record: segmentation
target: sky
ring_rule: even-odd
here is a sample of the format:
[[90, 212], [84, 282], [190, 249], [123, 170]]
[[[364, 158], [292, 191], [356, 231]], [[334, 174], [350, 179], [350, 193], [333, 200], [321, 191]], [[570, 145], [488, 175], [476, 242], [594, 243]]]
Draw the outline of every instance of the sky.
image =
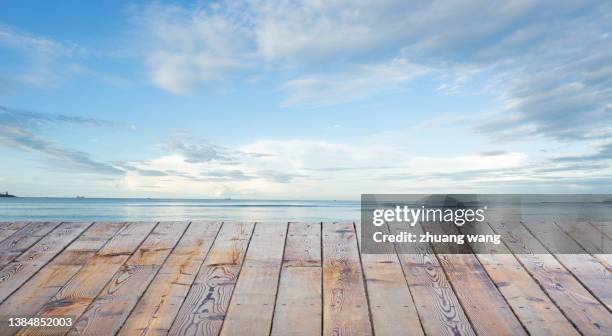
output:
[[152, 197], [182, 198], [357, 199], [364, 193], [612, 193], [612, 3], [603, 1], [340, 1], [286, 1], [266, 0], [217, 2], [45, 1], [0, 1], [0, 190], [23, 196]]

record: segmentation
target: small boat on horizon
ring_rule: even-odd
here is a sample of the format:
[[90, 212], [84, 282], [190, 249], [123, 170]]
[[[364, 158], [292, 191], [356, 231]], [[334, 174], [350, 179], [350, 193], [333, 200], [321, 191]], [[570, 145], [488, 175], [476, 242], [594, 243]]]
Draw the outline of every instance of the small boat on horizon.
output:
[[9, 194], [8, 192], [3, 193], [5, 194], [0, 194], [0, 197], [5, 197], [9, 198], [13, 197], [17, 197], [17, 196]]

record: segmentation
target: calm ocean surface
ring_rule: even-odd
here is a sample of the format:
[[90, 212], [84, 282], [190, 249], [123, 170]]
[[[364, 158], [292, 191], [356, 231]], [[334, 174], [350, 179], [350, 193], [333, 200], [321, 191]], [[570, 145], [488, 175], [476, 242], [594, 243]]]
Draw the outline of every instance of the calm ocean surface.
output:
[[[153, 221], [176, 220], [226, 220], [249, 221], [319, 221], [360, 220], [360, 201], [336, 201], [254, 200], [184, 199], [133, 199], [91, 198], [50, 198], [20, 197], [18, 198], [0, 198], [0, 221]], [[608, 221], [612, 220], [612, 203], [590, 202], [580, 199], [579, 202], [553, 202], [545, 203], [539, 202], [524, 204], [489, 203], [489, 215], [496, 213], [506, 214], [504, 218], [531, 221], [552, 219], [573, 220], [587, 220]], [[509, 216], [510, 212], [519, 216]]]
[[0, 221], [20, 221], [24, 220], [39, 221], [110, 221], [189, 220], [229, 220], [252, 221], [313, 221], [358, 220], [360, 215], [359, 201], [300, 201], [278, 200], [206, 200], [184, 199], [151, 199], [65, 198], [21, 198], [0, 198]]

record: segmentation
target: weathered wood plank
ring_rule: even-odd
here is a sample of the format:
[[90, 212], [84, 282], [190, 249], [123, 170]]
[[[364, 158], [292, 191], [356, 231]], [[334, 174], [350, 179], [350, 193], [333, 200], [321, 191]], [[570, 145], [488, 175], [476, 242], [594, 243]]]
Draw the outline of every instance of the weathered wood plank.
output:
[[17, 222], [3, 222], [3, 223], [0, 229], [0, 242], [9, 237], [30, 223], [26, 221], [19, 221]]
[[149, 287], [125, 322], [118, 335], [164, 335], [168, 333], [179, 310], [188, 293], [189, 289], [195, 278], [198, 271], [210, 249], [221, 226], [221, 222], [193, 222], [166, 261]]
[[3, 268], [0, 272], [0, 302], [2, 302], [41, 268], [46, 264], [89, 227], [93, 223], [70, 223], [66, 222], [61, 224], [8, 265]]
[[49, 232], [56, 228], [61, 223], [57, 222], [33, 222], [20, 229], [0, 243], [0, 268], [5, 266], [12, 261], [37, 242]]
[[368, 309], [368, 305], [357, 243], [356, 234], [353, 223], [347, 222], [339, 223], [323, 223], [323, 230], [323, 335], [369, 335], [373, 334]]
[[71, 244], [67, 248], [68, 251], [93, 252], [97, 252], [107, 244], [113, 236], [117, 234], [126, 224], [125, 222], [96, 222], [91, 226]]
[[[107, 241], [122, 227], [123, 223], [94, 223], [90, 228], [48, 264], [25, 283], [5, 301], [0, 306], [0, 316], [33, 316], [72, 278], [103, 245]], [[0, 335], [10, 334], [9, 330], [0, 328]], [[95, 241], [89, 240], [93, 236], [97, 237]]]
[[523, 226], [538, 239], [546, 249], [554, 254], [556, 258], [563, 265], [600, 301], [610, 309], [612, 309], [612, 274], [602, 261], [588, 254], [584, 249], [557, 226], [552, 222], [539, 222], [534, 224], [523, 223]]
[[[501, 294], [467, 244], [449, 244], [449, 253], [439, 253], [440, 245], [434, 244], [434, 250], [444, 270], [476, 333], [486, 335], [523, 335], [527, 333]], [[445, 234], [454, 235], [459, 234], [457, 226], [451, 223], [423, 223], [424, 229], [434, 234]]]
[[560, 262], [553, 255], [542, 253], [546, 250], [527, 229], [519, 223], [502, 222], [494, 221], [489, 223], [495, 232], [503, 236], [506, 244], [523, 266], [539, 284], [557, 306], [582, 334], [595, 335], [606, 335], [612, 327], [612, 316], [609, 311], [594, 298], [570, 272], [566, 270]]
[[[156, 222], [129, 222], [95, 254], [58, 292], [52, 299], [43, 306], [37, 316], [49, 317], [56, 316], [71, 316], [76, 320], [81, 315], [104, 288], [121, 266], [142, 243], [156, 225]], [[21, 330], [18, 335], [38, 335], [57, 334], [57, 329], [53, 330], [43, 328], [29, 327]]]
[[[594, 225], [588, 222], [584, 222], [580, 223], [576, 222], [556, 221], [557, 226], [561, 228], [565, 234], [569, 235], [573, 240], [577, 242], [584, 251], [593, 255], [593, 257], [603, 264], [608, 271], [612, 271], [612, 240]], [[607, 302], [607, 303], [610, 308], [610, 302]]]
[[218, 335], [224, 320], [240, 269], [243, 263], [245, 253], [253, 232], [254, 223], [231, 223], [224, 223], [190, 290], [179, 311], [169, 333], [171, 335]]
[[295, 222], [289, 224], [286, 247], [283, 259], [283, 266], [291, 267], [304, 266], [321, 266], [321, 223], [299, 223]]
[[160, 267], [184, 233], [190, 222], [160, 222], [143, 243], [125, 263], [77, 321], [71, 329], [69, 335], [111, 335], [117, 332], [137, 302], [157, 273]]
[[[445, 273], [432, 249], [428, 244], [396, 243], [399, 259], [401, 264], [424, 329], [426, 335], [476, 335], [464, 311], [446, 277]], [[390, 224], [391, 233], [397, 234], [404, 230], [400, 224]], [[423, 234], [421, 226], [416, 226], [410, 231], [416, 234]]]
[[321, 224], [297, 223], [289, 223], [287, 238], [282, 266], [271, 334], [280, 336], [285, 335], [320, 335], [322, 322], [321, 249]]
[[[598, 300], [608, 300], [584, 284], [599, 279], [602, 292], [610, 281], [585, 266], [588, 257], [609, 273], [594, 257], [584, 253], [563, 255], [533, 254], [547, 249], [524, 228], [510, 243], [519, 246], [521, 254], [468, 254], [471, 258], [440, 254], [443, 266], [431, 251], [420, 247], [411, 254], [359, 255], [355, 229], [352, 223], [324, 224], [323, 255], [321, 255], [321, 226], [292, 223], [282, 229], [269, 224], [209, 223], [209, 227], [191, 225], [183, 235], [171, 233], [177, 226], [158, 226], [150, 233], [155, 223], [148, 223], [149, 229], [138, 228], [141, 224], [97, 223], [77, 229], [67, 227], [78, 224], [64, 223], [42, 235], [8, 265], [21, 265], [5, 281], [17, 286], [0, 306], [0, 316], [12, 315], [71, 316], [79, 318], [73, 333], [112, 334], [118, 331], [123, 335], [203, 334], [208, 335], [244, 333], [315, 335], [332, 333], [365, 334], [473, 334], [472, 329], [445, 275], [446, 271], [458, 293], [473, 293], [471, 298], [459, 297], [472, 320], [493, 319], [492, 315], [507, 316], [508, 305], [530, 334], [576, 334], [576, 329], [585, 334], [605, 334], [612, 325], [612, 316]], [[485, 314], [474, 317], [471, 305], [483, 303], [481, 298], [490, 294], [492, 289], [464, 283], [482, 281], [483, 276], [492, 281], [507, 303], [503, 314], [495, 310], [496, 304], [486, 303]], [[596, 243], [574, 235], [575, 227], [559, 228], [583, 252], [586, 248], [584, 244]], [[26, 328], [21, 334], [63, 334], [67, 329]], [[503, 333], [505, 327], [485, 329], [473, 321], [477, 331]], [[15, 330], [0, 328], [0, 335], [12, 334]], [[4, 288], [2, 283], [4, 267], [0, 272], [0, 296]], [[14, 246], [25, 243], [22, 236]], [[276, 232], [281, 241], [272, 241]], [[23, 230], [25, 225], [11, 235]]]
[[[531, 335], [578, 335], [577, 331], [547, 295], [542, 290], [503, 243], [496, 246], [474, 243], [476, 246], [475, 250], [479, 252], [476, 256], [490, 277], [527, 330]], [[494, 232], [487, 223], [473, 225], [467, 224], [460, 229], [461, 234], [473, 234], [494, 235]]]
[[402, 269], [396, 255], [384, 254], [371, 254], [362, 256], [364, 272], [372, 317], [373, 328], [376, 335], [423, 335], [422, 327], [411, 295], [406, 283]]
[[612, 240], [597, 226], [591, 222], [565, 221], [553, 221], [564, 232], [577, 242], [583, 249], [589, 253], [603, 253], [607, 254], [612, 253]]
[[220, 335], [269, 335], [271, 327], [279, 277], [287, 231], [287, 223], [257, 223], [233, 294], [230, 303], [221, 331]]
[[275, 310], [271, 335], [283, 336], [286, 335], [307, 335], [312, 336], [321, 335], [322, 315], [322, 304], [321, 271], [321, 267], [308, 267], [301, 266], [297, 267], [282, 267], [281, 276]]
[[[371, 315], [373, 331], [377, 335], [424, 335], [423, 329], [411, 294], [398, 257], [391, 244], [391, 250], [386, 254], [362, 254], [361, 258]], [[355, 226], [360, 249], [361, 251], [361, 224], [356, 222]], [[388, 226], [379, 227], [385, 234], [389, 233]]]
[[602, 232], [609, 238], [612, 239], [612, 221], [588, 221]]

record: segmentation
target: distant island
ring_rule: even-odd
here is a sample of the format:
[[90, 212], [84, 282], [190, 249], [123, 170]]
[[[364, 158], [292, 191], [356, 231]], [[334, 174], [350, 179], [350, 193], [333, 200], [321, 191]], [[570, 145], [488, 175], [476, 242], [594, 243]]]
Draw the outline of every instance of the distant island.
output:
[[8, 194], [8, 192], [3, 193], [5, 194], [0, 194], [0, 197], [15, 197], [17, 196]]

